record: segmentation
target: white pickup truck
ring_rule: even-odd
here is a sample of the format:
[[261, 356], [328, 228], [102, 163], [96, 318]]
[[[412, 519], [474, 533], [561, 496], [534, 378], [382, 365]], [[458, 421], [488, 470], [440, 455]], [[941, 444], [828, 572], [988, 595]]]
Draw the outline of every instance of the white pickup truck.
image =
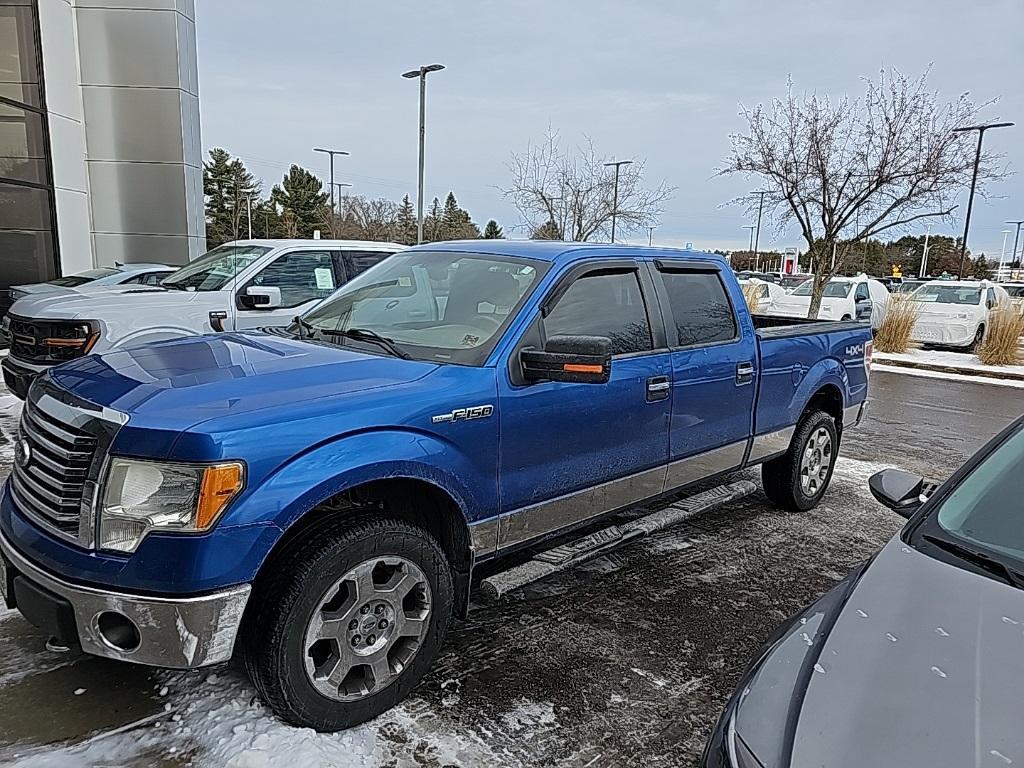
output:
[[94, 289], [85, 286], [57, 295], [27, 296], [16, 301], [2, 322], [10, 340], [10, 353], [2, 362], [4, 379], [11, 392], [24, 399], [31, 381], [45, 368], [91, 353], [98, 353], [166, 339], [222, 331], [286, 325], [358, 274], [406, 246], [381, 242], [322, 240], [244, 240], [221, 245], [170, 275], [158, 286], [132, 285]]

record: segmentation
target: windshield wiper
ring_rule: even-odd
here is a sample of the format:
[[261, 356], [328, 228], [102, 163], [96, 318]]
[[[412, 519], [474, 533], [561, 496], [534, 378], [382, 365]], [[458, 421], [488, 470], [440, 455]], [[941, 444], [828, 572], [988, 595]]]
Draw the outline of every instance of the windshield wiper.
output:
[[997, 558], [954, 541], [930, 534], [923, 534], [922, 538], [935, 546], [944, 550], [996, 576], [1009, 585], [1024, 590], [1024, 575], [1016, 571]]
[[310, 337], [314, 337], [322, 329], [320, 329], [306, 321], [300, 316], [296, 315], [293, 319], [293, 322], [298, 326], [298, 338], [301, 340], [305, 338], [303, 330], [309, 331]]
[[410, 355], [399, 348], [392, 339], [386, 338], [371, 330], [365, 328], [329, 329], [317, 328], [318, 331], [327, 336], [338, 336], [374, 343], [388, 351], [395, 356], [405, 360], [412, 359]]

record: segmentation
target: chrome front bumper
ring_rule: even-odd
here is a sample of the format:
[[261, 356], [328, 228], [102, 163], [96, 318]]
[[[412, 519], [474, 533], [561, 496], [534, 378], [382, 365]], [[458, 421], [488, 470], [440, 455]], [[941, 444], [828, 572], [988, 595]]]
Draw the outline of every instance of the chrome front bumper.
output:
[[[236, 637], [251, 590], [250, 585], [242, 585], [205, 596], [176, 599], [125, 594], [71, 584], [46, 573], [16, 551], [0, 533], [0, 552], [5, 563], [0, 563], [0, 585], [5, 590], [19, 578], [25, 579], [33, 587], [70, 604], [80, 644], [84, 652], [102, 657], [167, 668], [186, 669], [211, 665], [229, 660], [232, 654]], [[126, 628], [126, 621], [135, 627], [136, 634], [131, 643], [124, 643], [123, 636], [111, 632], [111, 627]]]

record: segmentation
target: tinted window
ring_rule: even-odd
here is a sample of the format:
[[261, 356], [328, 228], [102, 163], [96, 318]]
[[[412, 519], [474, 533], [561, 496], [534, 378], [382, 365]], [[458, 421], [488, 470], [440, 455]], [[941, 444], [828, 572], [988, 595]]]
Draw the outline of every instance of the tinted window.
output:
[[391, 254], [383, 252], [346, 252], [345, 257], [347, 262], [349, 278], [350, 279], [361, 273], [380, 262]]
[[583, 335], [609, 337], [613, 356], [652, 349], [651, 332], [638, 280], [634, 272], [589, 274], [576, 280], [559, 300], [544, 321], [546, 337], [558, 335]]
[[717, 273], [675, 272], [663, 272], [662, 277], [668, 296], [677, 336], [676, 343], [679, 347], [727, 341], [736, 338], [737, 330], [734, 312], [727, 298], [721, 279]]
[[324, 298], [330, 295], [337, 287], [334, 274], [333, 261], [330, 253], [325, 251], [297, 251], [283, 254], [260, 272], [248, 285], [262, 287], [278, 287], [281, 292], [281, 308], [291, 308], [310, 301]]

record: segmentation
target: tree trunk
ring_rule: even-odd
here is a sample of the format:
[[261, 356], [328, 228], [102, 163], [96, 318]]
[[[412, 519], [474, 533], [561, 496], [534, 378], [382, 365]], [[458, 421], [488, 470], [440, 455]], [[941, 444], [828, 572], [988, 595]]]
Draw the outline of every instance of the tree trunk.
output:
[[817, 319], [824, 291], [835, 270], [835, 266], [832, 261], [833, 257], [833, 243], [829, 241], [819, 241], [812, 251], [812, 259], [814, 267], [814, 273], [810, 303], [807, 316], [808, 319]]

